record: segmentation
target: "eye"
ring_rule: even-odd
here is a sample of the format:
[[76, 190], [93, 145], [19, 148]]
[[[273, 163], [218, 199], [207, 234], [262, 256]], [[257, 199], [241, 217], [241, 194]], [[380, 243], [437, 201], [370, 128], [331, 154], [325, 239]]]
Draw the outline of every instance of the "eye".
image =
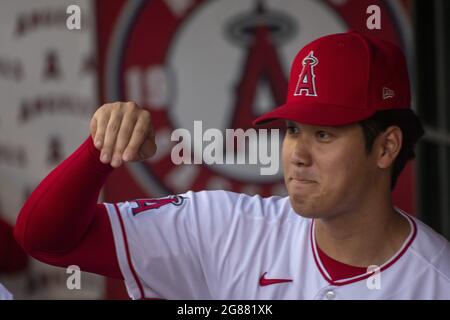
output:
[[320, 141], [327, 142], [331, 140], [332, 136], [332, 134], [328, 132], [321, 130], [316, 132], [316, 136]]
[[300, 129], [298, 125], [295, 122], [287, 120], [288, 121], [285, 121], [286, 134], [287, 136], [292, 135], [296, 135], [300, 133]]
[[299, 128], [295, 126], [291, 125], [287, 125], [286, 128], [287, 133], [290, 135], [294, 135], [299, 133]]

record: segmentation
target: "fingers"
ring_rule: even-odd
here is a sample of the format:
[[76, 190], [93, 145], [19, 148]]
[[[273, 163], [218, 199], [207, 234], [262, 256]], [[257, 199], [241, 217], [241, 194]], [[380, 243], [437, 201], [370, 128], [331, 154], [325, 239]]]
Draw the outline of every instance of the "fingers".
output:
[[143, 109], [136, 123], [130, 140], [128, 146], [127, 146], [123, 155], [123, 161], [131, 161], [142, 160], [151, 156], [156, 152], [156, 146], [151, 121], [151, 117], [149, 112]]
[[156, 153], [157, 147], [155, 143], [155, 138], [152, 136], [146, 140], [140, 148], [138, 152], [138, 159], [135, 160], [141, 160], [146, 159], [153, 156]]
[[113, 167], [117, 168], [125, 161], [142, 160], [151, 156], [156, 152], [156, 145], [151, 120], [150, 112], [144, 109], [139, 108], [135, 103], [129, 102], [118, 102], [110, 104], [106, 104], [100, 107], [95, 113], [90, 123], [90, 129], [93, 140], [96, 147], [100, 152], [100, 159], [102, 163], [106, 164], [110, 163]]
[[[94, 143], [95, 147], [99, 150], [102, 148], [106, 131], [106, 128], [109, 120], [110, 114], [108, 113], [100, 113], [96, 116], [94, 116], [93, 120], [91, 123], [91, 132], [93, 132], [93, 138]], [[93, 128], [92, 122], [96, 123], [94, 128]], [[92, 131], [92, 129], [95, 129], [95, 131]]]
[[122, 120], [120, 128], [118, 133], [112, 158], [111, 162], [111, 166], [115, 167], [119, 167], [122, 163], [123, 152], [129, 143], [135, 126], [137, 121], [137, 117], [135, 113], [131, 112], [126, 112]]
[[90, 125], [90, 130], [92, 139], [94, 142], [95, 145], [95, 137], [97, 129], [97, 120], [94, 116], [91, 120]]
[[110, 162], [111, 160], [118, 133], [121, 125], [122, 115], [120, 108], [114, 108], [111, 113], [108, 123], [106, 127], [106, 131], [104, 136], [104, 140], [101, 152], [100, 159], [105, 164]]
[[141, 146], [138, 152], [140, 159], [145, 159], [151, 157], [156, 153], [157, 149], [153, 127], [154, 126], [150, 125], [150, 129], [147, 138]]

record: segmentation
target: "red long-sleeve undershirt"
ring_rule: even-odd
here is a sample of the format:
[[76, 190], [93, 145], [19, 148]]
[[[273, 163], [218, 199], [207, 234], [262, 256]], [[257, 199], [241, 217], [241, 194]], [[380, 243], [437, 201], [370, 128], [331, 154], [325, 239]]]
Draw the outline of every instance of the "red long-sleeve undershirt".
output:
[[78, 149], [59, 165], [43, 180], [26, 201], [19, 214], [14, 231], [15, 238], [28, 254], [41, 261], [52, 265], [64, 267], [71, 265], [78, 265], [82, 271], [95, 273], [114, 278], [123, 279], [117, 259], [111, 226], [107, 214], [106, 209], [103, 204], [97, 204], [99, 194], [102, 187], [113, 168], [100, 162], [99, 157], [100, 153], [95, 147], [90, 136]]

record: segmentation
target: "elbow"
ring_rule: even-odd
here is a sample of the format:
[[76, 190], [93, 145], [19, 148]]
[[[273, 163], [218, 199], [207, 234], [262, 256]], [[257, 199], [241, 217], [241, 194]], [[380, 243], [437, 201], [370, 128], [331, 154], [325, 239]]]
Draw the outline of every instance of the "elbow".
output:
[[28, 240], [24, 231], [24, 227], [21, 223], [17, 223], [13, 230], [14, 237], [17, 243], [18, 243], [25, 253], [37, 260], [44, 263], [56, 266], [60, 266], [61, 264], [58, 258], [58, 255], [49, 251], [44, 248], [38, 247], [39, 244], [32, 241]]
[[28, 211], [24, 205], [17, 218], [16, 223], [13, 230], [13, 233], [15, 240], [26, 253], [32, 257], [36, 258], [37, 252], [45, 252], [46, 248], [42, 246], [39, 240], [39, 233], [37, 229], [30, 223], [29, 219], [31, 212]]

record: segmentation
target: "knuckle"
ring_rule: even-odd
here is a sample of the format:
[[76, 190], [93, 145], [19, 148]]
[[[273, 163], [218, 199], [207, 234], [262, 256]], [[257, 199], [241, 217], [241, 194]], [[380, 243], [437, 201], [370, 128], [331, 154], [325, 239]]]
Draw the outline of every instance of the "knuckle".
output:
[[127, 102], [126, 101], [125, 106], [128, 111], [132, 111], [138, 108], [136, 104], [137, 103], [131, 102]]
[[117, 143], [114, 149], [114, 153], [119, 155], [122, 154], [125, 148], [125, 144], [123, 143]]
[[109, 123], [118, 123], [122, 121], [122, 115], [120, 111], [121, 110], [114, 110], [111, 115], [109, 119]]
[[109, 108], [110, 104], [108, 103], [104, 103], [106, 104], [102, 104], [97, 110], [97, 112], [101, 110], [104, 110], [105, 108]]
[[104, 135], [104, 134], [106, 130], [104, 126], [102, 125], [98, 125], [97, 128], [96, 132], [98, 136], [99, 135]]
[[115, 138], [110, 134], [106, 134], [105, 137], [104, 146], [107, 147], [112, 147], [115, 141]]
[[124, 150], [126, 146], [129, 142], [129, 138], [127, 134], [126, 136], [120, 136], [117, 140], [115, 148], [117, 150]]
[[103, 152], [108, 153], [110, 153], [112, 150], [112, 146], [113, 148], [112, 142], [108, 141], [106, 141], [103, 146]]
[[134, 158], [136, 155], [138, 151], [138, 147], [133, 144], [130, 143], [127, 147], [125, 151], [127, 154], [131, 156], [131, 158]]
[[145, 119], [151, 120], [149, 119], [151, 119], [151, 115], [150, 111], [149, 111], [146, 109], [141, 109], [140, 114], [140, 116], [144, 118]]
[[101, 109], [99, 108], [94, 114], [91, 119], [91, 121], [97, 120], [95, 121], [100, 122], [106, 118], [105, 116], [105, 112]]
[[108, 129], [112, 132], [116, 133], [119, 129], [119, 125], [117, 121], [115, 121], [110, 124]]
[[114, 107], [111, 112], [111, 117], [109, 118], [113, 119], [116, 119], [120, 117], [121, 115], [121, 111], [120, 107]]
[[113, 107], [114, 109], [114, 103], [108, 103], [104, 104], [98, 109], [104, 112], [106, 111], [110, 111]]
[[131, 122], [123, 122], [120, 128], [120, 132], [121, 136], [128, 136], [132, 131], [132, 127], [130, 123]]
[[101, 106], [95, 110], [95, 111], [92, 118], [93, 118], [93, 119], [97, 117], [103, 112], [104, 112], [105, 105], [103, 105]]
[[113, 105], [108, 103], [109, 104], [104, 104], [96, 110], [93, 116], [93, 118], [97, 118], [100, 121], [108, 117], [111, 113], [113, 109]]
[[135, 154], [137, 150], [137, 146], [135, 142], [130, 142], [126, 149], [127, 149], [127, 152], [133, 154]]
[[139, 126], [135, 128], [135, 132], [137, 137], [141, 138], [146, 135], [146, 131], [147, 131], [144, 127], [140, 126]]
[[112, 113], [116, 113], [116, 115], [119, 111], [120, 112], [122, 104], [121, 102], [115, 102], [111, 104], [111, 108], [110, 108], [112, 111]]

